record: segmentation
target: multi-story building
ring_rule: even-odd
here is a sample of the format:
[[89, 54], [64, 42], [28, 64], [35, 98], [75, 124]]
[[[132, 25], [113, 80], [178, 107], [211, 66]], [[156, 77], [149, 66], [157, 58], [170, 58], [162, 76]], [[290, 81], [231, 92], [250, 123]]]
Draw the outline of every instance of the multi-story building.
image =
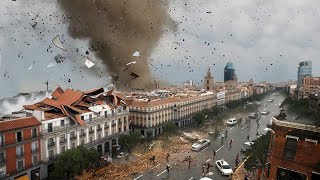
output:
[[236, 101], [241, 99], [241, 91], [237, 90], [235, 91], [227, 91], [225, 95], [225, 101], [226, 103], [232, 101]]
[[304, 62], [300, 62], [299, 64], [298, 71], [297, 86], [299, 89], [302, 85], [303, 78], [306, 76], [312, 76], [312, 62], [310, 61], [302, 61]]
[[149, 138], [154, 137], [160, 134], [162, 130], [164, 123], [169, 122], [169, 121], [175, 123], [177, 127], [181, 127], [192, 123], [192, 115], [195, 113], [214, 106], [216, 103], [216, 98], [212, 92], [209, 92], [204, 94], [193, 96], [178, 96], [160, 99], [154, 99], [152, 100], [147, 98], [141, 99], [136, 99], [128, 100], [127, 102], [130, 107], [130, 114], [131, 122], [130, 127], [132, 132], [140, 132], [144, 137]]
[[59, 86], [52, 94], [52, 98], [47, 98], [40, 102], [32, 105], [23, 106], [26, 110], [34, 115], [41, 123], [42, 144], [40, 145], [41, 149], [41, 160], [43, 161], [43, 165], [41, 169], [41, 179], [46, 178], [52, 171], [54, 161], [60, 154], [69, 149], [72, 149], [80, 145], [82, 145], [88, 148], [93, 148], [102, 153], [111, 153], [115, 151], [118, 143], [118, 134], [127, 132], [129, 129], [129, 111], [124, 101], [114, 93], [114, 90], [106, 91], [102, 88], [99, 88], [83, 92], [75, 91], [71, 89], [63, 90]]
[[213, 89], [214, 83], [214, 79], [210, 71], [210, 69], [209, 67], [206, 75], [204, 79], [204, 86], [206, 91], [209, 91]]
[[316, 94], [320, 92], [320, 77], [316, 77], [306, 76], [302, 78], [302, 82], [301, 86], [298, 90], [298, 99], [308, 98], [310, 94]]
[[216, 95], [217, 99], [217, 104], [218, 106], [221, 105], [225, 104], [226, 100], [225, 99], [226, 94], [225, 91], [219, 91], [221, 92], [217, 92], [217, 97]]
[[230, 62], [229, 61], [224, 69], [224, 82], [230, 81], [231, 80], [235, 80], [234, 78], [236, 77], [235, 72], [234, 66], [233, 63]]
[[0, 179], [15, 179], [19, 178], [32, 179], [40, 179], [40, 165], [41, 157], [40, 128], [41, 123], [34, 117], [31, 117], [23, 117], [19, 118], [9, 117], [4, 119], [0, 119]]
[[309, 108], [315, 111], [318, 111], [319, 113], [320, 109], [320, 98], [319, 94], [310, 94], [309, 97]]
[[320, 158], [320, 146], [319, 142], [320, 138], [320, 130], [318, 126], [314, 125], [314, 122], [304, 119], [296, 119], [293, 117], [285, 118], [278, 116], [272, 118], [272, 128], [271, 139], [269, 147], [270, 150], [266, 172], [268, 179], [273, 180], [307, 180], [307, 179], [311, 180], [320, 179], [320, 170], [319, 166]]

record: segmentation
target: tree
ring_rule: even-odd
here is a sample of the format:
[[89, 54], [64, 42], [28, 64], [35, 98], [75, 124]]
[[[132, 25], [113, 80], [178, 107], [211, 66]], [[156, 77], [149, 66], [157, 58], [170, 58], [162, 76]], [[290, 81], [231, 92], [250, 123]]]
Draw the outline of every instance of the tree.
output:
[[200, 112], [196, 113], [193, 117], [193, 118], [195, 122], [198, 126], [203, 123], [205, 116], [202, 112]]
[[90, 163], [96, 163], [99, 159], [99, 155], [97, 151], [92, 149], [88, 149], [82, 146], [80, 146], [75, 149], [69, 150], [68, 150], [60, 155], [54, 164], [53, 179], [70, 179], [76, 175], [76, 174], [80, 174], [84, 169], [88, 168]]
[[129, 154], [133, 148], [140, 142], [141, 138], [141, 136], [139, 132], [134, 132], [130, 134], [121, 134], [119, 137], [119, 143], [120, 145], [125, 147], [127, 150]]
[[168, 122], [164, 125], [163, 132], [167, 137], [168, 139], [173, 133], [174, 135], [177, 131], [177, 127], [174, 123], [170, 122]]
[[267, 132], [267, 133], [259, 137], [257, 140], [253, 141], [254, 143], [245, 153], [248, 158], [245, 162], [244, 165], [244, 167], [245, 169], [250, 171], [255, 168], [264, 168], [264, 166], [266, 163], [267, 157], [269, 150], [269, 145], [271, 133], [269, 132]]

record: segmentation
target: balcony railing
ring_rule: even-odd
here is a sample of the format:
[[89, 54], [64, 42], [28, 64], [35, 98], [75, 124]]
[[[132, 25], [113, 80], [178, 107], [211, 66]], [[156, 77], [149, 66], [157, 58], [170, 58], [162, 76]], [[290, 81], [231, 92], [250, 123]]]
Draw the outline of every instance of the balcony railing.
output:
[[48, 148], [53, 147], [55, 144], [55, 142], [50, 142], [47, 144]]
[[90, 130], [89, 133], [89, 134], [93, 134], [94, 132], [94, 130]]
[[104, 127], [105, 129], [109, 129], [109, 125]]
[[86, 135], [86, 133], [82, 133], [81, 132], [80, 137], [85, 137]]
[[77, 138], [77, 136], [75, 135], [71, 136], [70, 135], [70, 140], [73, 140]]
[[116, 127], [116, 123], [112, 123], [113, 128], [115, 125]]
[[39, 149], [37, 148], [33, 149], [31, 149], [32, 154], [38, 153], [39, 151]]
[[97, 127], [97, 131], [101, 131], [102, 129], [100, 126], [98, 129]]
[[19, 159], [24, 157], [24, 153], [23, 152], [19, 154], [16, 154], [16, 158]]
[[18, 167], [16, 171], [19, 172], [26, 170], [25, 169], [25, 167], [20, 167], [19, 169]]
[[62, 144], [66, 143], [66, 139], [64, 138], [62, 139], [60, 139], [59, 143]]
[[112, 134], [101, 138], [90, 142], [84, 145], [86, 147], [91, 147], [97, 145], [106, 141], [108, 141], [114, 138], [115, 138], [121, 134], [127, 133], [123, 131], [124, 132], [116, 133]]

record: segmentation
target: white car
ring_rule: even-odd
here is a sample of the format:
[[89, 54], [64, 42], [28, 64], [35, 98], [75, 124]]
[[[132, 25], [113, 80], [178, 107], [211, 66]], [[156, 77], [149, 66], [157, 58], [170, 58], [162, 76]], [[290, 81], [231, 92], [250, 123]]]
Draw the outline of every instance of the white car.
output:
[[124, 157], [128, 156], [128, 153], [120, 152], [118, 156], [116, 157], [120, 159], [122, 158], [126, 158]]
[[237, 119], [236, 118], [232, 118], [227, 121], [227, 125], [232, 126], [237, 124]]
[[266, 109], [265, 109], [262, 111], [261, 112], [262, 115], [266, 115], [270, 113], [270, 110]]
[[213, 180], [213, 179], [206, 177], [204, 177], [199, 180]]
[[242, 145], [241, 150], [243, 152], [244, 152], [251, 147], [254, 143], [252, 142], [246, 142]]
[[199, 151], [204, 148], [210, 145], [211, 141], [210, 143], [210, 140], [206, 139], [200, 139], [199, 141], [193, 144], [192, 145], [191, 149], [194, 151]]
[[273, 102], [273, 99], [268, 99], [267, 102]]
[[230, 166], [227, 162], [222, 159], [221, 160], [217, 160], [215, 163], [216, 166], [220, 171], [222, 175], [231, 175], [233, 172], [232, 168]]

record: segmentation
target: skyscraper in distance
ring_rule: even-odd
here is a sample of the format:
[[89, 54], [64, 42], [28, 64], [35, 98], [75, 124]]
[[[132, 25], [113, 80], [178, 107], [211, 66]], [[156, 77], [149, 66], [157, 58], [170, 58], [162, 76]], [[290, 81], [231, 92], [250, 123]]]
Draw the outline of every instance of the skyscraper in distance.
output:
[[229, 61], [224, 69], [224, 82], [232, 80], [234, 80], [234, 77], [236, 77], [235, 72], [234, 66], [233, 63], [230, 62]]
[[298, 71], [298, 75], [297, 86], [298, 88], [301, 87], [303, 79], [303, 77], [308, 76], [312, 76], [312, 61], [304, 61], [299, 63]]

